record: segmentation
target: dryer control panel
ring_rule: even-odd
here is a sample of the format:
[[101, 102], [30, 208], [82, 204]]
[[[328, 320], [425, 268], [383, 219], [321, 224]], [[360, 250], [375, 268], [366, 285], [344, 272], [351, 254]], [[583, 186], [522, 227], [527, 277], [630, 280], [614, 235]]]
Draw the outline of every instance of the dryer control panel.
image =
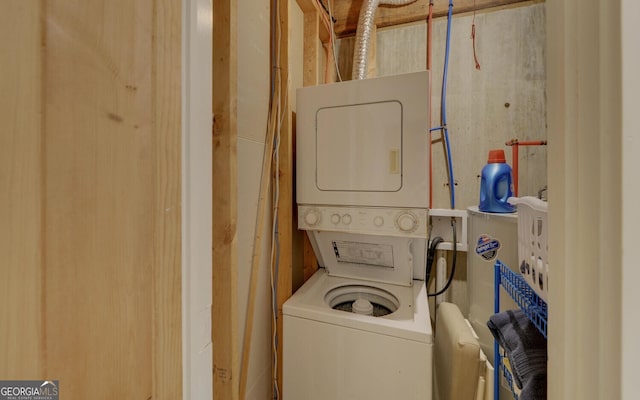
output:
[[427, 231], [428, 213], [427, 209], [372, 207], [347, 207], [331, 206], [299, 205], [298, 210], [298, 228], [302, 230], [327, 231], [333, 231], [364, 234], [423, 238], [427, 238]]

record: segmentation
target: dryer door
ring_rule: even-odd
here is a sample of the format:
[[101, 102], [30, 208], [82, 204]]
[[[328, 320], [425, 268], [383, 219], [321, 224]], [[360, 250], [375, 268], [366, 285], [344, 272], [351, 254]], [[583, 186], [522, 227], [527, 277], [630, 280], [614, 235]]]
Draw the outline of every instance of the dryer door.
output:
[[375, 103], [348, 105], [318, 109], [316, 116], [317, 123], [316, 132], [317, 186], [319, 190], [329, 191], [397, 192], [402, 186], [401, 162], [402, 158], [402, 104], [396, 100]]
[[407, 74], [301, 88], [297, 92], [296, 137], [296, 185], [298, 204], [308, 204], [424, 208], [428, 207], [428, 154], [429, 72]]

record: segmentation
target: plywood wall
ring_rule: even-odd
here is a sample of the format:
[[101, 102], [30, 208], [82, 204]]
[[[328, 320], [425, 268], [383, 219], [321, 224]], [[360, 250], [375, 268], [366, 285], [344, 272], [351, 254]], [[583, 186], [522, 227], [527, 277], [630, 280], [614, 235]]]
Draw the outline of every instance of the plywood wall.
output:
[[249, 358], [247, 367], [246, 398], [270, 398], [272, 391], [272, 355], [271, 350], [272, 322], [270, 278], [271, 238], [272, 225], [271, 200], [266, 206], [264, 229], [260, 232], [261, 242], [255, 242], [256, 217], [258, 213], [258, 201], [266, 136], [270, 92], [271, 88], [269, 79], [270, 63], [270, 4], [268, 0], [248, 0], [238, 2], [238, 106], [237, 110], [238, 126], [238, 168], [237, 172], [238, 186], [237, 206], [238, 210], [238, 288], [237, 293], [238, 335], [240, 344], [245, 334], [253, 251], [255, 246], [262, 246], [257, 279]]
[[101, 398], [175, 399], [182, 396], [180, 220], [180, 184], [181, 99], [180, 84], [181, 2], [176, 0], [42, 2], [13, 0], [3, 3], [1, 42], [14, 50], [2, 52], [0, 83], [2, 88], [1, 143], [0, 208], [3, 212], [0, 227], [0, 268], [3, 288], [0, 292], [3, 319], [16, 321], [0, 327], [0, 353], [7, 355], [0, 365], [0, 378], [59, 379], [61, 397], [72, 399]]
[[0, 268], [0, 321], [0, 367], [0, 378], [28, 379], [42, 376], [44, 369], [44, 344], [42, 340], [43, 324], [42, 264], [43, 260], [42, 211], [43, 187], [41, 117], [42, 88], [40, 84], [42, 69], [42, 56], [40, 49], [42, 30], [41, 21], [41, 10], [38, 3], [14, 0], [3, 3], [0, 15], [0, 40], [3, 49], [0, 55]]

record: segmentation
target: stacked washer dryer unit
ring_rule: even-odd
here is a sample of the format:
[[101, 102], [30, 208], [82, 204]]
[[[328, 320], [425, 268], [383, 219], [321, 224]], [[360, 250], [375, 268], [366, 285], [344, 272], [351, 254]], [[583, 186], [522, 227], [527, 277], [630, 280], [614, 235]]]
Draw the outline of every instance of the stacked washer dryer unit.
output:
[[410, 74], [338, 83], [299, 89], [297, 93], [297, 192], [299, 228], [306, 230], [321, 268], [284, 305], [283, 396], [285, 400], [432, 399], [432, 333], [424, 277], [427, 244], [428, 192], [428, 71]]

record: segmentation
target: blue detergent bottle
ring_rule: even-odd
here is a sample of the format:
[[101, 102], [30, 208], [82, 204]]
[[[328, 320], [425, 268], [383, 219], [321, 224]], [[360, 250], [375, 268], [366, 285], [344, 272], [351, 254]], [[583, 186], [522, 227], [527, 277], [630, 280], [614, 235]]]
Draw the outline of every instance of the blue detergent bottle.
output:
[[513, 196], [512, 191], [512, 172], [511, 168], [506, 162], [504, 150], [491, 150], [489, 153], [488, 164], [483, 167], [481, 174], [481, 180], [479, 210], [484, 212], [501, 213], [510, 213], [515, 211], [515, 207], [508, 203], [507, 199]]

